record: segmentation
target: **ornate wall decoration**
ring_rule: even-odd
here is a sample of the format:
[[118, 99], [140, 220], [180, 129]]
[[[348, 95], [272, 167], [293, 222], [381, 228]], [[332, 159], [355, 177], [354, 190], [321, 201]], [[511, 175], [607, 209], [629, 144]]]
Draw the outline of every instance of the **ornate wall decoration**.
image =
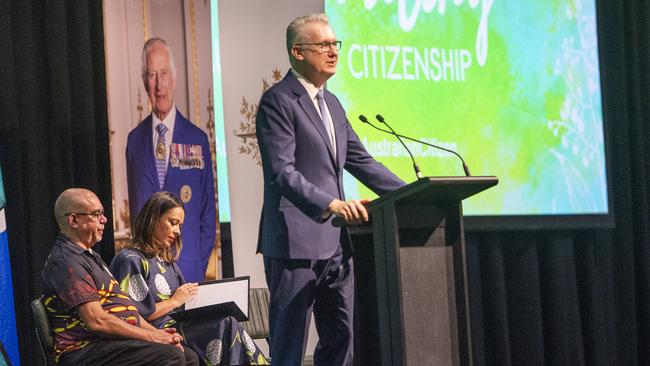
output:
[[[245, 96], [243, 96], [240, 108], [240, 113], [243, 118], [237, 129], [233, 130], [233, 134], [241, 139], [241, 143], [238, 149], [239, 154], [248, 155], [260, 166], [262, 165], [256, 134], [255, 120], [258, 107], [258, 103], [249, 103]], [[272, 70], [272, 82], [270, 85], [264, 77], [262, 80], [262, 94], [282, 78], [281, 70], [277, 67]], [[258, 99], [262, 96], [260, 95]]]
[[208, 101], [206, 109], [208, 113], [208, 120], [205, 125], [208, 136], [212, 163], [213, 175], [215, 177], [214, 182], [215, 202], [217, 202], [217, 206], [218, 208], [217, 177], [216, 154], [215, 122], [214, 124], [214, 105], [213, 101], [212, 88], [208, 88]]
[[[218, 210], [218, 190], [216, 154], [215, 124], [214, 121], [214, 105], [213, 101], [212, 88], [208, 88], [208, 100], [206, 109], [208, 113], [208, 120], [205, 127], [208, 132], [208, 137], [212, 162], [212, 166], [214, 179], [214, 190], [215, 200]], [[219, 216], [217, 211], [217, 230], [215, 240], [215, 245], [210, 260], [211, 261], [215, 260], [221, 262], [221, 236], [219, 221]], [[217, 278], [216, 273], [215, 273], [213, 278]], [[214, 266], [209, 265], [209, 269]], [[210, 273], [206, 276], [209, 277]]]
[[142, 97], [141, 92], [139, 87], [137, 90], [137, 100], [136, 109], [138, 112], [138, 121], [142, 121], [144, 118], [143, 111], [144, 113], [144, 107], [142, 103]]
[[195, 97], [194, 100], [194, 105], [196, 116], [194, 116], [194, 122], [197, 126], [201, 126], [200, 100], [199, 89], [199, 69], [197, 53], [197, 44], [196, 21], [195, 9], [193, 0], [189, 0], [190, 29], [191, 54], [192, 62], [192, 83]]

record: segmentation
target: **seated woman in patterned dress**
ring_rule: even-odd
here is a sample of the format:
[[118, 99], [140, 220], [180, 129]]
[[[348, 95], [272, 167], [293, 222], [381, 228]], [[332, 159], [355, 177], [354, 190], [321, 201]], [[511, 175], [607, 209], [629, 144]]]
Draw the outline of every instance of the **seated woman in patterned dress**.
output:
[[130, 295], [142, 316], [153, 325], [159, 328], [175, 327], [184, 337], [184, 345], [193, 349], [206, 365], [269, 365], [267, 361], [240, 323], [232, 317], [215, 318], [211, 321], [194, 321], [188, 320], [177, 324], [167, 313], [184, 304], [197, 290], [197, 283], [185, 283], [183, 276], [175, 262], [179, 256], [182, 246], [180, 230], [184, 220], [184, 211], [181, 201], [170, 192], [157, 192], [149, 198], [136, 218], [133, 230], [133, 239], [129, 247], [118, 254], [111, 263], [111, 271], [118, 280], [123, 291]]

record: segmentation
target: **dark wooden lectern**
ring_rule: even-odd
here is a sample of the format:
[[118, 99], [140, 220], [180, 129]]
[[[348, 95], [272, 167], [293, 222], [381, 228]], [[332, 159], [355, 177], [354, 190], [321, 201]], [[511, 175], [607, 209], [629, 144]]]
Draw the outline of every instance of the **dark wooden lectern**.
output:
[[355, 365], [401, 366], [406, 365], [473, 365], [469, 314], [466, 257], [463, 228], [462, 200], [497, 184], [497, 177], [433, 177], [421, 179], [373, 201], [368, 206], [371, 217], [370, 226], [350, 228], [353, 237], [356, 293], [355, 316]]

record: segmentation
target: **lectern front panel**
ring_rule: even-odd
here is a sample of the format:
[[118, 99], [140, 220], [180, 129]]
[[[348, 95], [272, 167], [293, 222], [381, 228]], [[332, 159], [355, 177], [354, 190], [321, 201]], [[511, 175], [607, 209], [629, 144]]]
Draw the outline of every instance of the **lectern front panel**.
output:
[[447, 269], [447, 258], [449, 250], [445, 245], [428, 247], [408, 247], [400, 249], [403, 316], [407, 365], [453, 365], [451, 338], [453, 317], [448, 299], [453, 294], [453, 286], [449, 286], [450, 281]]

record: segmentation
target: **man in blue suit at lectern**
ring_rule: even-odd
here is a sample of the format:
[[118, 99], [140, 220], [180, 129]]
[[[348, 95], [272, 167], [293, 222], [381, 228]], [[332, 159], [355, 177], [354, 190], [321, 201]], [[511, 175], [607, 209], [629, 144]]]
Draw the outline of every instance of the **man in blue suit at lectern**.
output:
[[296, 18], [288, 26], [286, 36], [287, 49], [292, 68], [283, 79], [268, 90], [261, 99], [256, 120], [257, 135], [262, 158], [264, 181], [264, 201], [260, 226], [258, 249], [263, 255], [267, 282], [270, 292], [271, 357], [274, 365], [300, 365], [304, 355], [311, 315], [313, 311], [319, 338], [314, 357], [315, 365], [351, 365], [353, 356], [353, 270], [348, 230], [333, 227], [329, 220], [335, 215], [354, 225], [369, 220], [363, 201], [346, 200], [343, 191], [343, 168], [378, 194], [385, 194], [406, 184], [369, 155], [350, 125], [341, 104], [333, 94], [323, 89], [325, 82], [335, 73], [341, 46], [323, 13]]
[[144, 44], [142, 56], [142, 78], [152, 106], [152, 113], [129, 133], [126, 151], [127, 175], [130, 215], [132, 222], [148, 198], [154, 193], [162, 190], [174, 193], [182, 200], [186, 215], [181, 234], [183, 245], [178, 264], [187, 282], [200, 282], [204, 280], [210, 254], [214, 245], [216, 233], [216, 207], [214, 193], [214, 183], [209, 145], [206, 134], [182, 115], [177, 109], [173, 101], [176, 79], [176, 70], [173, 55], [167, 43], [159, 38], [152, 38]]

